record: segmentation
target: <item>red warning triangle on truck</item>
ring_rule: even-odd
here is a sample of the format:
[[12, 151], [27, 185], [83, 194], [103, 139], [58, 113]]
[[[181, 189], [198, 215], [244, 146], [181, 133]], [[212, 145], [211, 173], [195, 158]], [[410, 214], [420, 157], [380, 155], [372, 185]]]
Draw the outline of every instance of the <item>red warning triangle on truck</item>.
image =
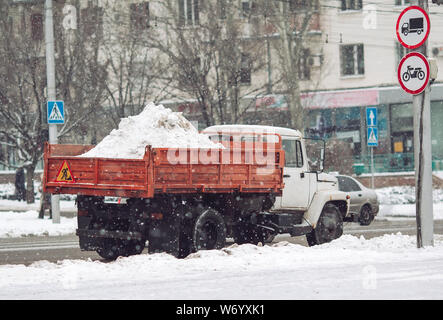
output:
[[68, 164], [66, 160], [65, 159], [57, 174], [55, 182], [64, 182], [75, 183], [74, 178]]

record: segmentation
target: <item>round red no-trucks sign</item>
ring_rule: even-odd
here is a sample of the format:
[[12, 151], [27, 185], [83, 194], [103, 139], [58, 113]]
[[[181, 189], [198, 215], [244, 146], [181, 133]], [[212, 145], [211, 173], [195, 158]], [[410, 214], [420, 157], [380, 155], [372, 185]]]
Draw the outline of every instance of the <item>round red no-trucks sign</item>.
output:
[[429, 80], [430, 70], [428, 61], [426, 57], [420, 53], [416, 52], [411, 52], [402, 58], [399, 64], [398, 69], [398, 79], [401, 86], [406, 92], [414, 95], [419, 94], [425, 89], [428, 84]]
[[400, 15], [397, 21], [396, 27], [396, 31], [397, 37], [400, 43], [405, 47], [409, 49], [414, 49], [422, 46], [427, 39], [429, 35], [430, 31], [430, 21], [429, 16], [426, 11], [422, 8], [418, 6], [410, 6], [403, 10]]

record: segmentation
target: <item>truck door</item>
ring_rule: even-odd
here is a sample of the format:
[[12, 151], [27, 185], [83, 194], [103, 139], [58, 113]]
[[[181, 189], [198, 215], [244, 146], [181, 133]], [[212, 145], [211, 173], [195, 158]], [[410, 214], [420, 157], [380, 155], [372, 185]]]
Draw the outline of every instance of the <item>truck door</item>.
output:
[[300, 209], [304, 210], [308, 207], [310, 194], [310, 177], [306, 170], [307, 166], [307, 160], [304, 154], [301, 141], [296, 139], [283, 138], [282, 143], [285, 154], [284, 181], [285, 185], [281, 200], [281, 208]]

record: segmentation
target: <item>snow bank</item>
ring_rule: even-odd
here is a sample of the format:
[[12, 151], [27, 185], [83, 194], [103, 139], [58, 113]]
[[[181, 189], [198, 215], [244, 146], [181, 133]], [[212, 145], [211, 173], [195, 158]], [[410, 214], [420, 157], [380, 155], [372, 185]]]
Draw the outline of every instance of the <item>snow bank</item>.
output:
[[[409, 186], [397, 186], [393, 187], [388, 187], [376, 189], [375, 190], [378, 199], [381, 205], [411, 204], [415, 203], [415, 187]], [[433, 189], [433, 203], [439, 203], [443, 202], [443, 189]]]
[[[24, 201], [8, 200], [0, 199], [0, 211], [36, 211], [40, 210], [40, 201], [38, 197], [34, 203], [29, 204]], [[60, 200], [60, 207], [61, 211], [72, 212], [77, 212], [77, 207], [73, 198], [76, 196], [64, 197], [64, 195], [61, 195], [61, 198], [67, 198], [70, 200]], [[1, 214], [0, 216], [0, 224], [1, 222]]]
[[196, 128], [185, 118], [179, 112], [175, 112], [161, 105], [156, 105], [152, 103], [147, 105], [139, 115], [123, 118], [120, 123], [118, 129], [115, 129], [107, 136], [94, 148], [80, 156], [85, 157], [123, 158], [134, 159], [144, 158], [145, 148], [149, 144], [153, 147], [187, 148], [219, 148], [222, 146], [211, 141], [206, 135], [200, 134]]
[[98, 261], [66, 260], [55, 263], [40, 261], [27, 266], [19, 265], [0, 265], [0, 299], [10, 298], [15, 299], [91, 299], [188, 299], [308, 299], [373, 298], [377, 299], [394, 298], [443, 298], [443, 276], [440, 271], [443, 260], [443, 236], [435, 235], [435, 246], [422, 249], [416, 249], [415, 237], [396, 234], [370, 239], [346, 235], [330, 243], [310, 248], [286, 242], [280, 242], [271, 246], [235, 245], [220, 250], [200, 251], [184, 259], [177, 259], [167, 254], [145, 254], [118, 259], [110, 264]]
[[0, 184], [0, 199], [3, 198], [7, 198], [9, 195], [13, 195], [15, 192], [15, 185], [11, 183], [6, 183], [8, 184]]
[[[393, 217], [416, 217], [415, 192], [415, 187], [407, 186], [396, 186], [394, 187], [390, 187], [375, 189], [380, 205], [380, 210], [377, 216], [378, 218]], [[434, 220], [438, 220], [443, 219], [443, 189], [433, 189], [433, 212]]]
[[72, 218], [60, 217], [60, 224], [53, 224], [52, 220], [45, 217], [45, 219], [38, 219], [38, 212], [31, 210], [32, 211], [20, 212], [0, 212], [0, 238], [15, 237], [30, 236], [28, 235], [39, 236], [43, 235], [52, 236], [74, 234], [77, 227], [77, 218]]

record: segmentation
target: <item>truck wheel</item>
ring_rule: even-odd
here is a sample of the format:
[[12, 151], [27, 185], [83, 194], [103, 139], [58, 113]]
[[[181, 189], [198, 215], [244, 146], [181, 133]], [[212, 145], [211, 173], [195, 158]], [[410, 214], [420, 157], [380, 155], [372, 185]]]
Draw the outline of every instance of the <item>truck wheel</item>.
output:
[[370, 223], [374, 220], [374, 215], [371, 209], [368, 205], [364, 205], [366, 206], [363, 206], [359, 215], [359, 219], [360, 225], [366, 226], [371, 224]]
[[121, 243], [119, 240], [115, 239], [103, 238], [100, 244], [100, 247], [96, 251], [101, 257], [107, 260], [116, 260], [121, 254], [120, 255], [121, 249]]
[[326, 204], [323, 209], [318, 222], [316, 228], [306, 235], [306, 238], [309, 246], [317, 245], [329, 242], [340, 237], [343, 233], [343, 219], [340, 212], [336, 206], [332, 204]]
[[206, 209], [197, 219], [194, 224], [192, 241], [193, 247], [193, 251], [203, 250], [220, 249], [225, 246], [226, 238], [226, 229], [224, 220], [220, 213], [213, 209]]

